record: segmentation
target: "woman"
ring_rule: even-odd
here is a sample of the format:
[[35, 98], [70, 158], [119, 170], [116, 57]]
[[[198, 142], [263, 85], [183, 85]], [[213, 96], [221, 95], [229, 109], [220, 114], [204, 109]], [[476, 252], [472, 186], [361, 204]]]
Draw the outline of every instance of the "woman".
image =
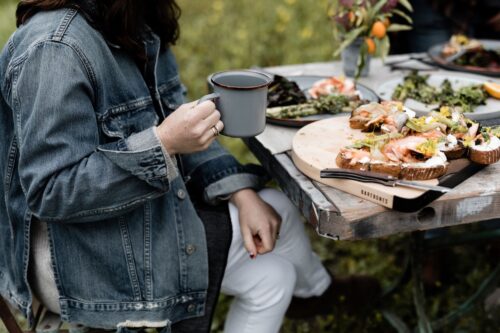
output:
[[[177, 332], [208, 332], [224, 269], [223, 291], [236, 296], [226, 324], [226, 332], [277, 332], [293, 293], [304, 298], [323, 294], [332, 280], [311, 250], [297, 212], [283, 195], [269, 189], [256, 193], [266, 180], [264, 174], [256, 166], [242, 166], [213, 140], [224, 125], [212, 102], [182, 104], [184, 93], [169, 46], [177, 40], [179, 10], [174, 0], [150, 1], [147, 6], [136, 0], [27, 0], [20, 3], [17, 14], [19, 28], [10, 39], [0, 57], [0, 132], [4, 134], [0, 149], [0, 168], [5, 190], [0, 192], [0, 293], [14, 303], [29, 319], [33, 319], [32, 305], [34, 296], [64, 320], [98, 328], [158, 327]], [[225, 269], [229, 245], [230, 259]], [[229, 215], [224, 200], [229, 200]], [[231, 238], [231, 223], [235, 230]]]

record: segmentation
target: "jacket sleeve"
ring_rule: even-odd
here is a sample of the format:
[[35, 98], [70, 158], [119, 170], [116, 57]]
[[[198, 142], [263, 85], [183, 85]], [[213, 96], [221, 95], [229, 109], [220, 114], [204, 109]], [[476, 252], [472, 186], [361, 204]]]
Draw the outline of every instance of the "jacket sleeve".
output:
[[22, 187], [32, 213], [42, 221], [84, 222], [100, 220], [121, 214], [167, 192], [170, 181], [177, 176], [177, 170], [169, 156], [163, 150], [153, 127], [124, 139], [104, 145], [99, 145], [99, 129], [93, 105], [96, 83], [92, 80], [94, 76], [81, 52], [66, 44], [48, 41], [38, 45], [12, 70], [12, 108], [15, 114], [19, 156], [19, 173]]
[[214, 205], [228, 198], [230, 194], [245, 188], [250, 188], [258, 190], [265, 186], [269, 178], [264, 169], [260, 166], [251, 164], [247, 165], [242, 165], [231, 155], [215, 140], [207, 150], [193, 154], [181, 155], [181, 161], [182, 169], [190, 195], [198, 194], [202, 200], [209, 204]]

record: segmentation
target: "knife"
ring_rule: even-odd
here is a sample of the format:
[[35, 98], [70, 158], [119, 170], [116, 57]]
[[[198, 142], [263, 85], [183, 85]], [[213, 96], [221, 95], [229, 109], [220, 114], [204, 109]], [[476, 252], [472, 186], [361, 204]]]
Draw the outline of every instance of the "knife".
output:
[[325, 178], [348, 179], [362, 182], [375, 183], [390, 187], [400, 186], [413, 188], [427, 190], [438, 191], [436, 192], [446, 193], [452, 190], [451, 188], [441, 186], [424, 184], [417, 182], [402, 180], [390, 175], [375, 172], [355, 170], [343, 169], [325, 169], [320, 171], [320, 177]]

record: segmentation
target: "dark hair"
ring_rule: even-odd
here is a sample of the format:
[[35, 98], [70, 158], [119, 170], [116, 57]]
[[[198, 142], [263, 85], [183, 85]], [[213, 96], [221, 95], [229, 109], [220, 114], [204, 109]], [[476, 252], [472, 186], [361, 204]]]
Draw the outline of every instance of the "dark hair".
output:
[[91, 24], [110, 42], [120, 46], [137, 59], [144, 59], [144, 50], [141, 36], [146, 24], [160, 37], [163, 47], [175, 43], [179, 36], [179, 27], [178, 20], [180, 16], [180, 9], [175, 0], [148, 0], [145, 5], [141, 0], [21, 0], [17, 8], [16, 15], [18, 26], [24, 23], [39, 11], [53, 10], [68, 7], [77, 8], [83, 12]]

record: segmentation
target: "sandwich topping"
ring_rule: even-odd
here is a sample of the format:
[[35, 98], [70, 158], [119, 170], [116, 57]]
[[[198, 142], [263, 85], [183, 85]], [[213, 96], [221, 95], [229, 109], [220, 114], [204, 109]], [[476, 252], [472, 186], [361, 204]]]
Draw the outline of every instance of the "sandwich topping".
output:
[[[478, 163], [489, 164], [494, 163], [500, 159], [500, 128], [481, 128], [480, 124], [465, 117], [459, 109], [446, 106], [430, 113], [426, 116], [416, 118], [414, 113], [404, 108], [400, 102], [383, 102], [362, 105], [352, 112], [349, 122], [351, 128], [360, 130], [367, 133], [363, 139], [354, 141], [352, 145], [347, 146], [341, 149], [337, 157], [337, 165], [340, 167], [383, 172], [402, 178], [420, 180], [435, 178], [444, 174], [447, 170], [448, 160], [460, 158], [468, 155], [471, 160]], [[476, 158], [475, 154], [467, 154], [468, 150], [474, 150], [482, 152], [495, 152], [486, 158]]]

